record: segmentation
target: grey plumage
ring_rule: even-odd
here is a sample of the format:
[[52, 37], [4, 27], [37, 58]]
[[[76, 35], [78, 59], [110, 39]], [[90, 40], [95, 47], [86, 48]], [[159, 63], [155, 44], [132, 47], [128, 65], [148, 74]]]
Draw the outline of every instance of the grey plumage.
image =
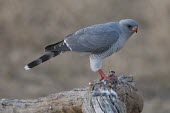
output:
[[104, 52], [105, 51], [111, 47], [118, 39], [119, 35], [119, 33], [117, 29], [119, 29], [118, 24], [119, 23], [114, 22], [110, 22], [112, 23], [100, 24], [91, 26], [80, 30], [75, 33], [64, 39], [65, 41], [69, 46], [72, 50], [72, 51], [83, 52], [100, 53]]
[[[90, 57], [90, 65], [92, 70], [95, 71], [101, 69], [102, 65], [102, 60], [115, 52], [119, 51], [125, 44], [131, 35], [135, 32], [137, 32], [138, 23], [135, 21], [131, 19], [125, 19], [118, 22], [111, 22], [103, 24], [99, 24], [88, 27], [80, 30], [68, 36], [62, 41], [55, 44], [50, 45], [45, 48], [46, 52], [50, 53], [54, 53], [58, 52], [53, 57], [59, 55], [60, 53], [68, 51], [83, 52], [88, 52], [91, 54]], [[40, 64], [39, 62], [41, 58], [41, 63], [44, 62], [44, 61], [41, 56], [39, 59], [35, 60], [31, 67], [29, 65], [31, 64], [26, 65], [26, 67], [24, 68], [28, 69]], [[49, 59], [52, 58], [52, 57], [48, 57]], [[45, 61], [48, 60], [48, 59], [45, 59]], [[45, 56], [47, 56], [46, 53]]]
[[29, 69], [34, 67], [52, 58], [66, 51], [70, 51], [70, 49], [69, 49], [64, 41], [60, 41], [60, 42], [50, 45], [46, 47], [45, 48], [46, 54], [43, 55], [37, 59], [28, 64], [24, 67], [26, 70], [30, 70]]

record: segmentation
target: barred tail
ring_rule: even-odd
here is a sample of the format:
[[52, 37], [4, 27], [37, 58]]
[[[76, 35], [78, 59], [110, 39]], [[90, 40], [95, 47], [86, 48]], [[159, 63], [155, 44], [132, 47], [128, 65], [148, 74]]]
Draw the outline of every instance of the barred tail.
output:
[[24, 67], [26, 71], [27, 70], [28, 70], [46, 61], [60, 54], [61, 53], [68, 51], [70, 51], [70, 49], [64, 41], [64, 40], [61, 41], [51, 45], [48, 45], [45, 49], [45, 50], [47, 53], [35, 60], [28, 64]]
[[27, 70], [28, 70], [38, 65], [39, 65], [44, 62], [60, 54], [62, 52], [56, 51], [53, 52], [52, 50], [51, 52], [49, 52], [45, 54], [37, 59], [28, 64], [24, 67], [26, 71]]

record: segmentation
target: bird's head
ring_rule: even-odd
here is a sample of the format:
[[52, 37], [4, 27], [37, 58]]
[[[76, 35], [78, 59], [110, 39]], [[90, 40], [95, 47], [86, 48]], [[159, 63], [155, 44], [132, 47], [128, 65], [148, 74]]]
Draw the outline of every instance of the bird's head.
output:
[[120, 20], [119, 23], [120, 26], [123, 31], [127, 33], [132, 34], [135, 32], [137, 33], [138, 29], [138, 24], [135, 20], [129, 19], [123, 19], [125, 20]]

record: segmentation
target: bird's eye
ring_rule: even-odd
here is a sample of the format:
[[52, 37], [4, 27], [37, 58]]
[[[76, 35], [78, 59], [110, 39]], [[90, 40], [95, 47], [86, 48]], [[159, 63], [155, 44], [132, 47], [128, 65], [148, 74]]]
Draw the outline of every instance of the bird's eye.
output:
[[132, 28], [132, 26], [130, 25], [126, 26], [129, 28]]

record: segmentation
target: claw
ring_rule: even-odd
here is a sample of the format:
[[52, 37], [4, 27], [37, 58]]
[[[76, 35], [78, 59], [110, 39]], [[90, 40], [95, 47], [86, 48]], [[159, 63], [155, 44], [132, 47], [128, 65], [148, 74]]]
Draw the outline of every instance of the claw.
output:
[[109, 71], [110, 75], [106, 76], [102, 70], [101, 68], [99, 71], [98, 69], [98, 72], [100, 76], [100, 81], [105, 80], [112, 83], [112, 82], [117, 81], [117, 77], [115, 75], [115, 71], [110, 71], [110, 73]]

